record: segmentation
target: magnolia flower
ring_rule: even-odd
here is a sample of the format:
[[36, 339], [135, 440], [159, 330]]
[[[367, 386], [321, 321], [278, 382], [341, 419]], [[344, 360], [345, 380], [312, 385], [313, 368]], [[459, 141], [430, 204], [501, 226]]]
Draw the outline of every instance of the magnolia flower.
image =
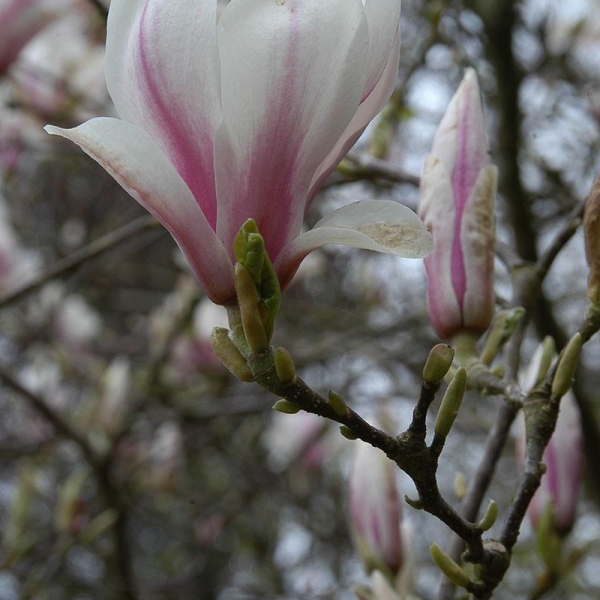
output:
[[[555, 430], [546, 448], [542, 459], [547, 469], [542, 478], [541, 483], [528, 508], [528, 515], [534, 528], [537, 528], [546, 511], [551, 509], [553, 530], [560, 535], [566, 535], [572, 528], [574, 521], [580, 481], [583, 467], [583, 437], [580, 413], [573, 393], [569, 392], [562, 398]], [[519, 380], [525, 391], [530, 391], [537, 379], [544, 348], [540, 346], [532, 358], [529, 367]], [[521, 420], [517, 441], [517, 448], [519, 463], [524, 465], [526, 444], [524, 420]]]
[[396, 483], [394, 465], [380, 450], [359, 441], [355, 451], [349, 481], [350, 505], [350, 515], [357, 548], [368, 571], [381, 570], [394, 575], [400, 571], [403, 561], [403, 554], [401, 530], [401, 502]]
[[323, 218], [312, 231], [300, 235], [304, 213], [324, 180], [391, 95], [398, 65], [400, 0], [231, 0], [217, 22], [217, 0], [112, 0], [109, 11], [105, 69], [108, 89], [120, 118], [95, 118], [70, 131], [48, 126], [47, 131], [70, 139], [100, 163], [132, 196], [160, 220], [175, 238], [208, 296], [216, 303], [231, 304], [235, 297], [232, 272], [234, 235], [249, 217], [256, 221], [283, 287], [287, 284], [306, 253], [330, 242], [413, 257], [422, 256], [430, 250], [430, 238], [416, 215], [393, 201], [370, 201], [351, 204]]
[[4, 72], [12, 63], [29, 40], [58, 15], [59, 10], [66, 3], [62, 0], [0, 0], [0, 74]]
[[428, 278], [428, 309], [431, 323], [440, 337], [449, 338], [461, 330], [469, 330], [480, 333], [486, 330], [493, 316], [494, 304], [493, 278], [494, 272], [494, 207], [497, 176], [497, 168], [489, 164], [488, 146], [476, 72], [469, 68], [458, 90], [452, 99], [435, 134], [431, 153], [426, 157], [422, 175], [419, 213], [433, 235], [435, 250], [425, 261]]

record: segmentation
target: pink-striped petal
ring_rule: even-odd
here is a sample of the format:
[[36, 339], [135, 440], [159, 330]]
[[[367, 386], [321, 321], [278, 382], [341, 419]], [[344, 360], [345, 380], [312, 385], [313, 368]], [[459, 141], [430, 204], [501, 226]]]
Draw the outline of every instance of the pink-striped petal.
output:
[[51, 126], [45, 128], [50, 133], [64, 137], [76, 143], [105, 169], [126, 191], [159, 220], [170, 232], [182, 250], [200, 283], [209, 297], [216, 303], [223, 304], [234, 301], [234, 293], [232, 266], [228, 256], [186, 185], [162, 151], [150, 136], [132, 124], [114, 118], [99, 118], [91, 120], [76, 128], [67, 130]]
[[495, 306], [494, 283], [495, 208], [495, 194], [497, 183], [497, 167], [487, 164], [481, 171], [473, 189], [465, 205], [460, 234], [460, 243], [467, 249], [463, 252], [464, 260], [465, 292], [462, 301], [462, 309], [465, 328], [479, 329], [489, 323], [493, 315]]
[[233, 237], [246, 218], [254, 218], [265, 239], [267, 250], [275, 260], [283, 246], [297, 235], [301, 227], [311, 181], [320, 163], [326, 158], [357, 110], [364, 89], [365, 77], [363, 66], [368, 48], [368, 35], [365, 11], [361, 0], [289, 0], [276, 2], [272, 0], [234, 0], [223, 13], [218, 28], [218, 43], [222, 69], [222, 97], [224, 122], [217, 135], [216, 152], [217, 189], [219, 198], [218, 233], [225, 246], [230, 249]]
[[161, 0], [112, 0], [109, 14], [106, 61], [107, 85], [120, 117], [140, 127], [154, 138], [188, 186], [212, 227], [216, 227], [217, 211], [213, 162], [213, 145], [216, 128], [221, 119], [219, 62], [216, 43], [216, 0], [179, 0], [172, 2]]
[[456, 216], [451, 184], [451, 178], [444, 165], [438, 158], [430, 154], [425, 158], [421, 180], [421, 197], [419, 205], [419, 214], [429, 228], [435, 241], [435, 251], [424, 260], [428, 276], [428, 311], [431, 323], [440, 337], [445, 337], [452, 330], [462, 328], [462, 310], [454, 288], [452, 274], [452, 250], [454, 243], [454, 225]]

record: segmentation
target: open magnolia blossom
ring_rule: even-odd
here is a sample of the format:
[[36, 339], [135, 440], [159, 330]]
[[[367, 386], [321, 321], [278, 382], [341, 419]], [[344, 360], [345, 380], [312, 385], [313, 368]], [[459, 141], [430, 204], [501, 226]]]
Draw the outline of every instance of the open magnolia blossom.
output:
[[121, 119], [97, 118], [69, 131], [49, 126], [46, 130], [74, 141], [93, 157], [139, 202], [163, 223], [178, 243], [208, 296], [216, 303], [231, 304], [235, 296], [232, 272], [234, 235], [248, 218], [255, 219], [283, 287], [288, 283], [305, 255], [328, 242], [418, 258], [431, 251], [431, 239], [418, 218], [407, 208], [389, 200], [356, 202], [327, 216], [311, 231], [301, 234], [304, 212], [323, 182], [389, 98], [394, 85], [398, 65], [400, 0], [231, 0], [217, 20], [217, 0], [112, 0], [109, 11], [105, 69], [108, 89]]

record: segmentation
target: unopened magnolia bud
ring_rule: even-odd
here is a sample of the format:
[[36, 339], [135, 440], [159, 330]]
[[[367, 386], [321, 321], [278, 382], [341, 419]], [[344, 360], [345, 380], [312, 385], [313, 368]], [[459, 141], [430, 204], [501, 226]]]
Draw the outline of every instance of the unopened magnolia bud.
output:
[[286, 414], [294, 414], [298, 413], [301, 409], [299, 405], [284, 399], [280, 399], [274, 404], [272, 408], [277, 411]]
[[453, 560], [435, 543], [431, 545], [430, 550], [431, 555], [438, 568], [455, 584], [466, 589], [471, 585], [471, 581], [467, 573]]
[[579, 359], [582, 348], [583, 342], [581, 334], [576, 333], [567, 344], [560, 358], [552, 384], [551, 392], [553, 396], [560, 398], [571, 388], [575, 372]]
[[522, 319], [525, 314], [524, 308], [519, 307], [500, 311], [495, 317], [488, 332], [480, 358], [480, 359], [486, 366], [490, 366], [503, 346], [512, 334]]
[[495, 524], [499, 511], [497, 503], [493, 500], [490, 500], [487, 508], [482, 518], [477, 525], [478, 529], [483, 532], [487, 531]]
[[556, 347], [553, 337], [547, 336], [543, 341], [541, 345], [540, 355], [537, 374], [531, 388], [535, 387], [542, 383], [549, 370], [556, 352]]
[[419, 214], [432, 234], [436, 249], [425, 259], [428, 283], [428, 312], [432, 326], [441, 338], [450, 339], [460, 332], [468, 331], [478, 336], [487, 329], [493, 316], [495, 300], [493, 285], [494, 271], [494, 209], [498, 170], [490, 164], [486, 131], [477, 77], [474, 70], [467, 68], [463, 81], [450, 103], [435, 134], [431, 152], [425, 159], [421, 177]]
[[358, 436], [348, 427], [344, 425], [343, 424], [340, 428], [340, 432], [342, 436], [349, 440], [353, 441], [358, 439]]
[[292, 357], [286, 349], [280, 347], [275, 350], [274, 357], [274, 361], [277, 375], [279, 380], [283, 383], [290, 383], [296, 380], [296, 372], [294, 363]]
[[464, 473], [460, 472], [455, 473], [454, 482], [454, 491], [456, 496], [460, 501], [464, 498], [467, 492], [467, 484], [466, 479]]
[[438, 344], [432, 348], [429, 354], [423, 370], [423, 381], [428, 384], [432, 385], [436, 385], [441, 382], [451, 367], [454, 356], [454, 349], [450, 346], [446, 344]]
[[250, 382], [254, 380], [252, 373], [245, 359], [237, 347], [229, 337], [229, 331], [224, 328], [214, 328], [211, 337], [211, 343], [214, 353], [224, 366], [236, 377], [242, 381], [246, 382]]
[[588, 296], [591, 301], [595, 303], [600, 302], [600, 176], [598, 176], [594, 182], [592, 189], [587, 199], [586, 204], [584, 218], [584, 232], [586, 256], [590, 271], [588, 282]]
[[331, 406], [336, 413], [341, 416], [347, 414], [348, 408], [344, 400], [339, 394], [332, 390], [330, 390], [328, 396], [329, 402]]
[[447, 437], [457, 415], [466, 389], [467, 379], [467, 371], [463, 368], [459, 368], [447, 389], [443, 399], [435, 421], [434, 430], [435, 436], [443, 439]]
[[253, 352], [258, 353], [264, 352], [268, 347], [268, 341], [264, 324], [259, 307], [259, 297], [252, 277], [247, 269], [238, 262], [235, 266], [234, 277], [238, 304], [240, 311], [243, 327], [244, 335], [249, 347]]

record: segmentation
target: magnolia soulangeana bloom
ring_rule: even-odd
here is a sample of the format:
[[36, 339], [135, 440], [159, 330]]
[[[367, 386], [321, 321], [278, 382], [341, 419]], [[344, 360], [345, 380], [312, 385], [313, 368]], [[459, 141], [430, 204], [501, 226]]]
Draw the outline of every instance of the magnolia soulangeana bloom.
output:
[[69, 131], [49, 126], [48, 131], [74, 141], [93, 157], [137, 200], [164, 224], [178, 243], [210, 299], [223, 305], [235, 301], [232, 271], [234, 235], [248, 218], [255, 219], [283, 287], [287, 284], [305, 255], [328, 242], [415, 257], [431, 251], [429, 236], [416, 215], [393, 201], [356, 202], [323, 218], [311, 232], [300, 235], [305, 210], [322, 183], [392, 93], [398, 62], [400, 0], [231, 0], [217, 21], [217, 0], [112, 0], [109, 11], [105, 66], [108, 89], [121, 119], [97, 118]]
[[480, 333], [486, 330], [493, 316], [494, 304], [493, 278], [494, 272], [494, 208], [497, 177], [497, 168], [489, 164], [487, 137], [476, 73], [469, 68], [458, 90], [452, 99], [435, 134], [431, 153], [425, 159], [421, 181], [421, 196], [419, 213], [432, 233], [436, 250], [425, 260], [428, 278], [428, 307], [431, 323], [440, 337], [449, 338], [459, 331], [468, 330]]

